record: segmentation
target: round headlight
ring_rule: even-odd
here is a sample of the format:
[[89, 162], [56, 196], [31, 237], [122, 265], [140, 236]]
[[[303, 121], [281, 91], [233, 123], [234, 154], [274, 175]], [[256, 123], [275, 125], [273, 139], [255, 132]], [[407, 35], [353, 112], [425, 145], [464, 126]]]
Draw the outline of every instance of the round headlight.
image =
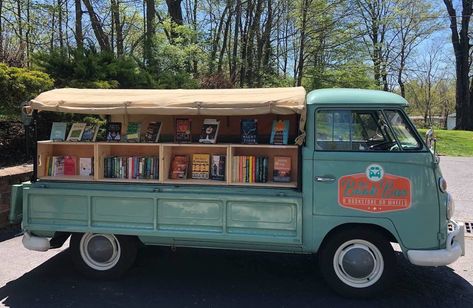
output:
[[446, 213], [447, 215], [447, 219], [449, 220], [453, 217], [455, 209], [455, 206], [453, 198], [450, 193], [448, 193], [447, 198], [447, 209]]
[[442, 177], [440, 177], [439, 180], [439, 187], [442, 192], [446, 192], [447, 188], [447, 184], [446, 180]]

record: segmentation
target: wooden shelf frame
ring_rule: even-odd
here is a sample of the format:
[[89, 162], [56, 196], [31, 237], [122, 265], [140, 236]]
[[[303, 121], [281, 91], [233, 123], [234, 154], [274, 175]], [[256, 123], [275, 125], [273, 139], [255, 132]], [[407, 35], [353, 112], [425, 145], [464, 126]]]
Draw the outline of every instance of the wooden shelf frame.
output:
[[[295, 145], [278, 145], [258, 144], [254, 145], [236, 144], [164, 143], [126, 143], [98, 142], [94, 143], [86, 142], [58, 142], [57, 141], [38, 141], [38, 179], [47, 180], [88, 181], [125, 183], [140, 183], [182, 185], [203, 185], [261, 187], [296, 188], [299, 177], [299, 147]], [[268, 178], [272, 179], [274, 160], [274, 156], [291, 156], [291, 181], [287, 182], [245, 183], [232, 181], [232, 164], [234, 156], [250, 156], [265, 156], [269, 157], [268, 168]], [[159, 156], [159, 176], [158, 180], [104, 178], [104, 158], [110, 156]], [[94, 157], [94, 176], [46, 176], [46, 160], [48, 156], [65, 156], [68, 155], [79, 157]], [[192, 154], [217, 154], [226, 155], [226, 177], [224, 181], [212, 180], [199, 180], [191, 178], [192, 160]], [[169, 178], [169, 171], [173, 155], [189, 155], [188, 178], [176, 180]]]

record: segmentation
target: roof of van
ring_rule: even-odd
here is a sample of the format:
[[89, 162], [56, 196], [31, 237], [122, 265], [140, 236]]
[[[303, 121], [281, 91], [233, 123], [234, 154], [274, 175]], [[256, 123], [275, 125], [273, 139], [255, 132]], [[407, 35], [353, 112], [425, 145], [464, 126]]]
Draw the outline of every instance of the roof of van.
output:
[[407, 106], [408, 102], [404, 98], [399, 95], [389, 92], [377, 90], [356, 89], [340, 88], [333, 89], [322, 89], [311, 91], [307, 97], [307, 104], [322, 105], [377, 105], [402, 106]]

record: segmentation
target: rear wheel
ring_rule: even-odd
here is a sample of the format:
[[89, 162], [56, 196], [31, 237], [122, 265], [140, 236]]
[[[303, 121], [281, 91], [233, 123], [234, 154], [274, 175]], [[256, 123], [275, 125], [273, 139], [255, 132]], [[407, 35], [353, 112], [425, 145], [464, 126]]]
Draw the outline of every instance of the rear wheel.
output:
[[324, 244], [319, 253], [319, 265], [322, 273], [326, 281], [334, 290], [342, 295], [350, 297], [370, 297], [378, 294], [388, 287], [393, 277], [395, 265], [395, 258], [394, 251], [389, 241], [375, 229], [366, 229], [359, 228], [355, 229], [348, 229], [340, 231], [330, 236]]
[[119, 277], [127, 271], [133, 264], [136, 257], [137, 249], [137, 242], [136, 237], [119, 235], [94, 233], [85, 233], [83, 234], [73, 234], [71, 238], [71, 249], [73, 262], [78, 270], [85, 275], [92, 278], [97, 278], [110, 279]]

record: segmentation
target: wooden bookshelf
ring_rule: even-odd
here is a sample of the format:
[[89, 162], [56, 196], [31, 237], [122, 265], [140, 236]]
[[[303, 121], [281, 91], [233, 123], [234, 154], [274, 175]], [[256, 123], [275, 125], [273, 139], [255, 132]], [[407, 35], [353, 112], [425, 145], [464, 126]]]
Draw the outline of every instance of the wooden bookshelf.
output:
[[[207, 144], [191, 143], [187, 144], [167, 143], [123, 143], [101, 142], [92, 143], [80, 142], [68, 142], [38, 141], [38, 178], [44, 180], [113, 182], [120, 183], [144, 183], [178, 185], [221, 185], [255, 187], [267, 187], [296, 188], [299, 177], [298, 173], [298, 145], [276, 145], [258, 144], [254, 145], [236, 144]], [[128, 179], [104, 178], [104, 158], [113, 156], [119, 157], [142, 156], [159, 156], [159, 179]], [[245, 183], [232, 181], [232, 164], [234, 156], [268, 156], [268, 183]], [[46, 161], [49, 156], [68, 156], [66, 155], [78, 157], [94, 157], [94, 176], [47, 176]], [[215, 154], [226, 155], [226, 177], [224, 181], [191, 179], [192, 163], [192, 154]], [[291, 157], [291, 182], [272, 182], [274, 156], [286, 156]], [[189, 161], [187, 179], [169, 179], [172, 159], [175, 155], [188, 155]]]

